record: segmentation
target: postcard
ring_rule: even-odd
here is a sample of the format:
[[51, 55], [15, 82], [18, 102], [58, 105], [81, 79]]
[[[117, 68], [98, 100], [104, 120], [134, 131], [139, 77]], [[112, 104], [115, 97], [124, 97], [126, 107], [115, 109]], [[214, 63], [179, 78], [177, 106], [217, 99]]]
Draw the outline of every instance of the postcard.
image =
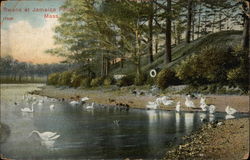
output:
[[0, 159], [7, 160], [72, 160], [95, 159], [223, 159], [249, 159], [249, 102], [250, 4], [250, 0], [226, 0], [220, 1], [202, 0], [7, 0], [1, 2], [1, 17], [0, 102]]

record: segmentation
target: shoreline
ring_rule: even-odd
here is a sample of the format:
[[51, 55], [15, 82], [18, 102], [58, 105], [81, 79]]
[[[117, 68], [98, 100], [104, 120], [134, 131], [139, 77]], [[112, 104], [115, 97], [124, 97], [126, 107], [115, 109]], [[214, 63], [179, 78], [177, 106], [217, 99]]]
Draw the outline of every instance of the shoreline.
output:
[[[120, 104], [127, 105], [131, 108], [140, 109], [146, 109], [145, 107], [149, 101], [155, 101], [158, 96], [146, 95], [140, 95], [135, 96], [130, 90], [126, 89], [115, 89], [117, 90], [103, 89], [100, 90], [96, 89], [87, 89], [61, 88], [53, 86], [42, 86], [40, 90], [36, 90], [30, 93], [37, 95], [60, 99], [64, 98], [64, 99], [69, 101], [72, 100], [76, 100], [82, 97], [88, 97], [91, 99], [87, 102], [94, 102], [100, 104], [112, 106], [118, 105]], [[238, 113], [249, 113], [249, 96], [243, 95], [245, 96], [233, 95], [205, 95], [207, 104], [212, 104], [216, 106], [216, 112], [225, 112], [226, 105], [228, 105], [236, 109]], [[167, 95], [174, 101], [174, 105], [166, 106], [161, 105], [159, 108], [161, 110], [165, 110], [170, 111], [175, 110], [175, 106], [178, 101], [182, 102], [181, 103], [181, 111], [202, 112], [201, 108], [199, 107], [200, 103], [200, 98], [192, 99], [196, 107], [197, 108], [188, 108], [184, 106], [185, 100], [185, 95]], [[164, 96], [163, 94], [159, 96]]]
[[218, 123], [208, 123], [204, 125], [198, 130], [194, 132], [190, 135], [183, 137], [185, 143], [173, 147], [168, 151], [163, 159], [165, 160], [182, 159], [221, 159], [225, 160], [232, 159], [249, 159], [249, 122], [250, 118], [241, 118], [239, 119], [224, 120]]

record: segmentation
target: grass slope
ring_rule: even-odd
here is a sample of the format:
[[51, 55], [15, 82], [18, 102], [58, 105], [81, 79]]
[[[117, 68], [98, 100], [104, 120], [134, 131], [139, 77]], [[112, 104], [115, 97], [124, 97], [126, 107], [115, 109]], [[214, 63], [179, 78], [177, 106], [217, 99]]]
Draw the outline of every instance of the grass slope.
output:
[[[224, 31], [220, 32], [209, 34], [194, 41], [189, 44], [187, 44], [183, 43], [176, 46], [172, 49], [172, 59], [173, 61], [167, 65], [164, 64], [164, 53], [163, 51], [156, 55], [154, 55], [154, 61], [152, 64], [148, 64], [148, 60], [146, 56], [142, 57], [141, 63], [142, 65], [142, 70], [143, 72], [147, 72], [151, 69], [157, 68], [158, 67], [160, 68], [173, 67], [180, 63], [183, 60], [189, 56], [195, 54], [199, 53], [202, 49], [209, 45], [214, 45], [225, 46], [225, 50], [226, 49], [230, 46], [235, 46], [240, 44], [241, 43], [242, 35], [242, 31]], [[120, 68], [116, 66], [111, 67], [114, 68], [112, 71], [113, 74], [130, 74], [135, 72], [135, 67], [133, 63], [128, 60], [124, 63], [124, 68]]]

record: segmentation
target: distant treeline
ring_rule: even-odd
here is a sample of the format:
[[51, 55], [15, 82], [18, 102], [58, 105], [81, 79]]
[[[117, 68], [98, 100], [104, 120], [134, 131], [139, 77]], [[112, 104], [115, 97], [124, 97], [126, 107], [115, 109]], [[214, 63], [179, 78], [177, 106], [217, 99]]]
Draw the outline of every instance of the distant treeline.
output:
[[18, 60], [14, 59], [10, 56], [0, 57], [0, 71], [1, 83], [29, 83], [46, 82], [47, 78], [47, 74], [48, 75], [55, 72], [60, 72], [68, 70], [74, 66], [71, 64], [62, 63], [52, 64], [35, 64], [23, 62], [19, 62]]

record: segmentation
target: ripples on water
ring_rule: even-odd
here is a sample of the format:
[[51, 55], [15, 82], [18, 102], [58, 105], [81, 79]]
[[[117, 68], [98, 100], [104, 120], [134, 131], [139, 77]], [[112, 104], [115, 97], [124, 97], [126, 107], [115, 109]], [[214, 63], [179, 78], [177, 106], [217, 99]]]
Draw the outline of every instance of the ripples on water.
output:
[[[190, 113], [186, 112], [176, 113], [175, 111], [139, 110], [135, 109], [128, 111], [118, 111], [113, 108], [106, 108], [92, 110], [88, 111], [81, 106], [77, 107], [73, 107], [67, 102], [54, 102], [46, 101], [42, 106], [36, 105], [34, 113], [22, 113], [20, 109], [28, 105], [22, 101], [22, 97], [26, 92], [36, 89], [39, 85], [1, 85], [1, 121], [9, 125], [11, 130], [11, 134], [7, 141], [1, 145], [1, 152], [7, 157], [15, 159], [78, 159], [97, 158], [95, 159], [106, 158], [110, 159], [119, 158], [159, 158], [163, 157], [169, 144], [177, 144], [181, 142], [181, 137], [188, 134], [197, 129], [201, 126], [201, 118], [208, 118], [210, 121], [225, 116], [216, 112], [215, 116], [210, 116], [203, 113]], [[61, 136], [53, 142], [41, 142], [37, 136], [27, 137], [32, 130], [56, 132]], [[48, 106], [55, 103], [55, 110], [51, 111]], [[113, 124], [117, 120], [120, 124]], [[37, 96], [37, 100], [43, 98]], [[15, 101], [19, 105], [14, 105]]]

